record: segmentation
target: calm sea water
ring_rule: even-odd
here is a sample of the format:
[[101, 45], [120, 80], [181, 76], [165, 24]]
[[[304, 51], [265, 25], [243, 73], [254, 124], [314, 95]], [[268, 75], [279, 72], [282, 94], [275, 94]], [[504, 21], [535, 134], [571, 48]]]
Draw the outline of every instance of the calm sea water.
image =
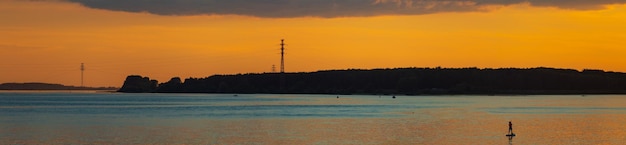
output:
[[[391, 96], [345, 95], [308, 95], [234, 94], [131, 94], [84, 92], [0, 92], [0, 144], [624, 144], [626, 140], [626, 95], [509, 96], [398, 96], [394, 100]], [[510, 138], [504, 136], [508, 130], [508, 121], [512, 121], [516, 137]]]

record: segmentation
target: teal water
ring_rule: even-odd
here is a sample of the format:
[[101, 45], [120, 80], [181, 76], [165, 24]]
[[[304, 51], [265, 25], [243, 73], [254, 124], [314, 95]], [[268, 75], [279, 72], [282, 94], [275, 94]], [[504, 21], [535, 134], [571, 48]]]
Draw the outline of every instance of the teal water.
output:
[[[14, 119], [57, 116], [83, 118], [87, 117], [92, 118], [96, 117], [109, 118], [213, 118], [217, 119], [232, 118], [286, 118], [309, 117], [383, 117], [398, 116], [392, 112], [416, 109], [445, 107], [445, 102], [425, 102], [405, 103], [388, 100], [375, 103], [373, 99], [367, 100], [362, 96], [343, 96], [339, 99], [332, 98], [336, 96], [312, 95], [243, 95], [221, 94], [216, 95], [210, 94], [135, 94], [91, 93], [2, 93], [0, 97], [3, 100], [0, 104], [0, 113]], [[326, 104], [318, 101], [327, 98], [331, 98], [338, 102]], [[349, 98], [362, 99], [358, 101], [343, 101], [343, 103], [337, 103]], [[38, 121], [36, 118], [20, 121]], [[371, 103], [360, 103], [359, 101], [371, 101]]]
[[[283, 95], [261, 94], [132, 94], [84, 92], [0, 92], [0, 144], [519, 144], [617, 144], [625, 142], [626, 100], [626, 96], [614, 95], [601, 95], [581, 96], [577, 95], [553, 96], [397, 96], [396, 100], [388, 96], [352, 95]], [[511, 139], [504, 137], [509, 119], [514, 122], [518, 136]]]

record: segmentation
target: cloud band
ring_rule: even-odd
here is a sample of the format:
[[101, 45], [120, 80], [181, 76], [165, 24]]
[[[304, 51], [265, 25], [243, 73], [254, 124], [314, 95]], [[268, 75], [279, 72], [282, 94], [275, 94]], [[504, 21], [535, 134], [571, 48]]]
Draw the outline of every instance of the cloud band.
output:
[[497, 5], [508, 5], [526, 3], [534, 6], [555, 7], [565, 9], [575, 9], [579, 10], [600, 9], [605, 5], [612, 4], [621, 4], [626, 3], [626, 0], [66, 0], [68, 1], [78, 3], [87, 7], [117, 11], [136, 12], [144, 12], [159, 15], [242, 15], [260, 17], [280, 18], [293, 17], [354, 17], [384, 15], [415, 15], [448, 12], [458, 12], [479, 11], [483, 7]]

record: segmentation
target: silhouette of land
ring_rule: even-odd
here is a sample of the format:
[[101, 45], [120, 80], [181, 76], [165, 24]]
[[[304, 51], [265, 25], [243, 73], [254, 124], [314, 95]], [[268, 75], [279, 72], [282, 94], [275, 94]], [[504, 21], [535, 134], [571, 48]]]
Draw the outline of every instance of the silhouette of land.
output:
[[[306, 94], [404, 94], [411, 95], [434, 94], [482, 94], [486, 95], [497, 94], [626, 94], [626, 73], [587, 69], [580, 71], [572, 69], [564, 69], [540, 67], [538, 68], [501, 68], [497, 69], [461, 68], [406, 68], [361, 70], [363, 69], [336, 70], [295, 73], [271, 73], [251, 74], [215, 75], [204, 78], [188, 78], [183, 82], [180, 78], [176, 77], [167, 82], [159, 84], [156, 80], [136, 75], [128, 76], [119, 92], [130, 92], [141, 93], [146, 92], [169, 93], [283, 93]], [[284, 80], [280, 80], [283, 74]]]
[[4, 84], [0, 84], [0, 90], [116, 90], [119, 88], [111, 87], [85, 87], [67, 86], [59, 84], [39, 83], [2, 83]]

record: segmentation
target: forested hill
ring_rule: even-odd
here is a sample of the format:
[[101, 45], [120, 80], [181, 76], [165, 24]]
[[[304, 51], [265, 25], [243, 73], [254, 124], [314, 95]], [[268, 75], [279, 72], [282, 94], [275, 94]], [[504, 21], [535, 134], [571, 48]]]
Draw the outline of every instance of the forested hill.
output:
[[0, 90], [115, 90], [118, 88], [108, 87], [100, 87], [96, 88], [92, 87], [85, 87], [67, 86], [59, 84], [39, 83], [2, 83], [4, 84], [0, 84]]
[[361, 70], [335, 70], [300, 73], [285, 73], [281, 80], [281, 73], [246, 74], [228, 75], [216, 75], [205, 78], [190, 78], [183, 81], [178, 77], [161, 84], [146, 77], [136, 76], [129, 76], [119, 92], [153, 92], [168, 93], [175, 92], [198, 93], [286, 93], [309, 94], [406, 94], [410, 95], [431, 94], [626, 94], [626, 74], [618, 72], [607, 72], [600, 70], [587, 70], [579, 71], [571, 69], [542, 68], [527, 69], [513, 68], [491, 69], [467, 68], [408, 68]]

